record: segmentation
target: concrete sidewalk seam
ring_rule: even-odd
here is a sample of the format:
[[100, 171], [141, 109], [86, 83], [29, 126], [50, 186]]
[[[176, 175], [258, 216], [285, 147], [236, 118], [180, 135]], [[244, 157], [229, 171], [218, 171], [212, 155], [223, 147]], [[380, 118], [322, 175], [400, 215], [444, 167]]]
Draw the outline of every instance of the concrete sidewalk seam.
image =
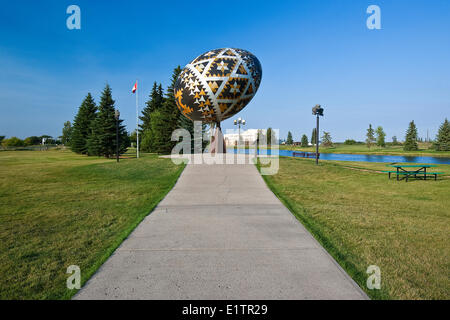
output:
[[116, 251], [129, 251], [131, 252], [146, 251], [150, 252], [155, 251], [264, 251], [283, 250], [287, 251], [306, 250], [320, 250], [316, 247], [302, 247], [300, 248], [185, 248], [163, 249], [134, 249], [120, 248]]

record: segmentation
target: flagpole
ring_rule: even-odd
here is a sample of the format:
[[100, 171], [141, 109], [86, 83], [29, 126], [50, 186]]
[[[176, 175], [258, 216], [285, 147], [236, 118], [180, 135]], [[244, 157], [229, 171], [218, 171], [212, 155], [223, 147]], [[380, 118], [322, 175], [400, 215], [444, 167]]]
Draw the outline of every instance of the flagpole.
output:
[[[136, 120], [137, 130], [136, 128], [137, 134], [137, 158], [139, 158], [139, 121], [138, 104], [138, 90], [139, 90], [137, 86], [136, 89]], [[138, 80], [136, 80], [136, 83], [138, 87], [138, 81]]]

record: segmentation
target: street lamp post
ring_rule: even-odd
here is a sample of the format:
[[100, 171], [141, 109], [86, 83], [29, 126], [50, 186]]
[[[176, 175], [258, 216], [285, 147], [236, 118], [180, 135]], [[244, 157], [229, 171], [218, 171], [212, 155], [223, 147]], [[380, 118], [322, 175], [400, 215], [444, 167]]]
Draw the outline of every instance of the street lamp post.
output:
[[120, 114], [119, 110], [116, 109], [115, 111], [116, 129], [116, 159], [118, 163], [119, 161], [119, 120]]
[[236, 119], [238, 120], [234, 120], [234, 125], [238, 125], [238, 147], [240, 147], [241, 141], [240, 131], [241, 125], [241, 123], [243, 127], [244, 125], [245, 127], [246, 121], [241, 118]]
[[319, 159], [319, 116], [323, 116], [323, 113], [324, 109], [320, 106], [322, 105], [316, 105], [312, 110], [313, 115], [316, 115], [316, 165], [318, 165]]

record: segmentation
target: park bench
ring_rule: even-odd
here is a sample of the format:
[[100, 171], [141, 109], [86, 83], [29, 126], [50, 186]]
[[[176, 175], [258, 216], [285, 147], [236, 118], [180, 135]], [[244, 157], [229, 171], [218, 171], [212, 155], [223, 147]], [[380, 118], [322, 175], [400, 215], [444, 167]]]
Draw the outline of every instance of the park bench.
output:
[[[406, 183], [410, 177], [415, 177], [413, 178], [427, 180], [427, 176], [434, 176], [435, 180], [437, 180], [437, 176], [445, 173], [441, 172], [427, 172], [427, 168], [437, 167], [434, 165], [389, 165], [387, 166], [396, 168], [396, 171], [381, 171], [384, 173], [388, 173], [388, 178], [391, 179], [391, 174], [395, 174], [397, 178], [397, 181], [405, 179]], [[413, 170], [407, 170], [407, 168], [413, 168]]]
[[[316, 153], [300, 152], [293, 152], [293, 157], [297, 157], [310, 158], [314, 158], [316, 157]], [[320, 153], [318, 155], [320, 158]]]

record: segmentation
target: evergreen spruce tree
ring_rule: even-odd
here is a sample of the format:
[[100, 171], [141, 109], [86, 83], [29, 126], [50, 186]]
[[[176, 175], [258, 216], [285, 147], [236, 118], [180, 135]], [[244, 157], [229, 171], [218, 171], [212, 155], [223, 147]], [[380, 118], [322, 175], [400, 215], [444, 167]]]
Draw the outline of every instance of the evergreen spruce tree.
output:
[[308, 147], [308, 139], [306, 135], [304, 133], [301, 139], [301, 146], [304, 147]]
[[369, 124], [369, 129], [368, 127], [367, 132], [366, 136], [367, 136], [366, 142], [367, 146], [369, 149], [376, 140], [374, 134], [375, 133], [373, 128], [371, 124]]
[[293, 139], [292, 134], [289, 130], [287, 137], [286, 144], [289, 145], [293, 145]]
[[158, 83], [154, 82], [151, 92], [149, 96], [149, 100], [147, 100], [146, 105], [142, 111], [142, 115], [140, 117], [139, 115], [140, 122], [140, 126], [141, 132], [145, 131], [150, 125], [151, 114], [156, 108], [155, 104], [158, 92], [157, 91], [157, 84]]
[[[161, 108], [164, 102], [164, 91], [162, 87], [161, 82], [158, 87], [158, 93], [156, 97], [156, 109]], [[177, 68], [180, 69], [176, 71], [178, 75], [182, 72], [181, 71], [180, 67]]]
[[97, 107], [90, 93], [88, 93], [86, 97], [83, 101], [75, 118], [73, 124], [70, 144], [72, 151], [81, 154], [87, 154], [88, 148], [88, 140], [90, 136], [92, 131], [91, 126], [93, 122], [96, 118]]
[[403, 149], [406, 151], [413, 151], [418, 150], [417, 138], [418, 136], [417, 129], [415, 124], [412, 120], [409, 125], [408, 129], [406, 133], [405, 141]]
[[[166, 95], [161, 107], [152, 113], [152, 118], [150, 122], [151, 123], [152, 139], [153, 148], [155, 152], [169, 154], [177, 142], [175, 141], [171, 141], [171, 136], [173, 131], [178, 128], [181, 113], [176, 104], [174, 94], [174, 86], [179, 74], [181, 73], [181, 69], [179, 65], [173, 72], [171, 84], [167, 90]], [[152, 119], [154, 115], [156, 119]]]
[[154, 84], [148, 100], [146, 103], [146, 107], [143, 109], [142, 114], [139, 118], [141, 121], [140, 128], [142, 132], [149, 128], [150, 128], [150, 123], [151, 113], [160, 108], [161, 108], [164, 100], [163, 91], [161, 84], [160, 83], [158, 88], [156, 81]]
[[155, 81], [154, 84], [145, 108], [144, 108], [140, 117], [141, 122], [140, 127], [140, 147], [142, 151], [147, 152], [153, 152], [152, 141], [153, 133], [152, 135], [151, 120], [151, 116], [154, 111], [162, 107], [163, 100], [164, 100], [162, 87], [160, 83], [159, 88]]
[[[115, 101], [113, 100], [110, 86], [106, 85], [101, 97], [98, 109], [98, 114], [92, 125], [92, 134], [88, 141], [88, 154], [91, 155], [103, 156], [109, 158], [115, 155], [116, 151], [116, 130], [115, 107]], [[119, 119], [119, 153], [122, 154], [127, 150], [130, 140], [125, 128], [122, 124], [123, 120]]]
[[316, 145], [317, 132], [316, 128], [313, 128], [312, 133], [311, 139], [311, 143], [312, 145]]
[[434, 145], [436, 150], [441, 151], [450, 151], [450, 124], [449, 122], [446, 118], [445, 120], [440, 127], [437, 135], [436, 140]]

